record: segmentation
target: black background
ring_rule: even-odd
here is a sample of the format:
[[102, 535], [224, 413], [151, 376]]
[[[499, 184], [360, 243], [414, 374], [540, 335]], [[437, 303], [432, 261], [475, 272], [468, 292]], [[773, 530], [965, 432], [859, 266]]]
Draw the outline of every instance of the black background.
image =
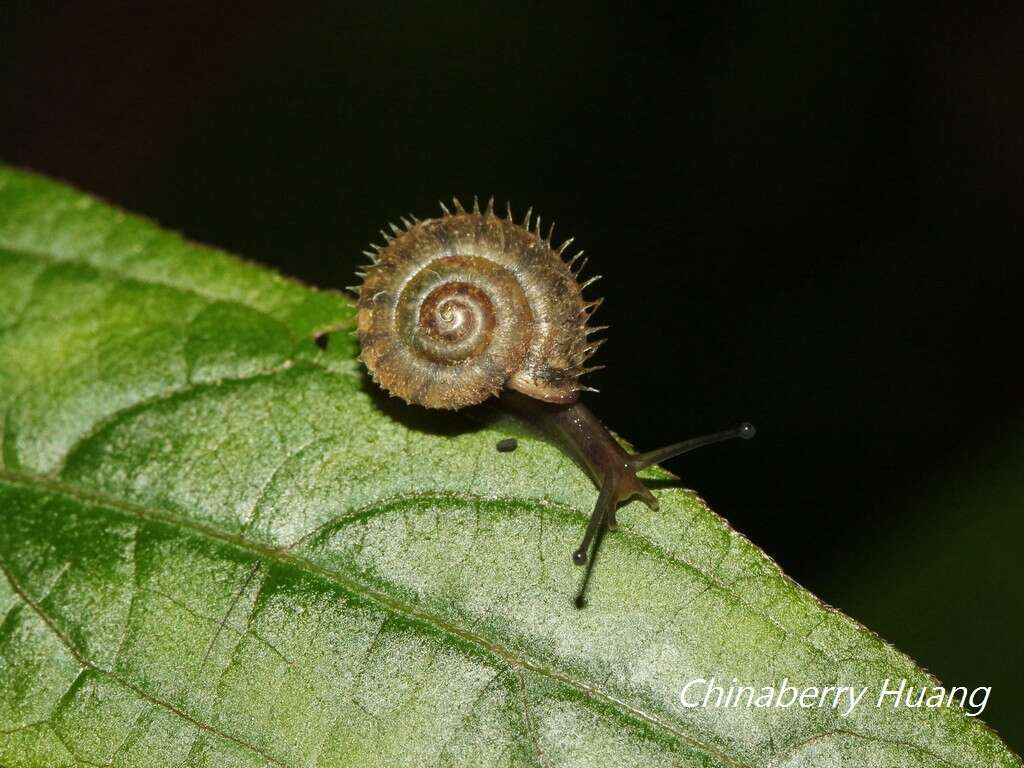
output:
[[319, 286], [349, 286], [360, 253], [382, 225], [408, 212], [432, 216], [439, 198], [495, 195], [521, 212], [530, 204], [587, 252], [605, 302], [596, 319], [611, 325], [588, 401], [610, 426], [646, 449], [748, 419], [761, 430], [755, 443], [714, 447], [669, 465], [804, 586], [874, 629], [950, 684], [994, 686], [985, 718], [1019, 751], [1024, 747], [1021, 564], [1024, 451], [1020, 371], [1024, 149], [1024, 10], [975, 5], [911, 7], [830, 2], [686, 4], [666, 9], [562, 4], [239, 4], [190, 0], [157, 8], [109, 3], [8, 7], [0, 34], [0, 158], [62, 179], [200, 240], [238, 252]]

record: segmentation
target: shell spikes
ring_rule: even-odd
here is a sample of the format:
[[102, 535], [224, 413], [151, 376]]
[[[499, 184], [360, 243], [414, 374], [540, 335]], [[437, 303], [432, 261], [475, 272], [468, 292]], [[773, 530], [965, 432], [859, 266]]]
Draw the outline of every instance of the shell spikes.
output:
[[[383, 245], [373, 245], [363, 253], [369, 262], [356, 273], [361, 279], [358, 324], [362, 359], [379, 384], [391, 394], [426, 407], [456, 409], [481, 402], [503, 388], [549, 402], [570, 403], [579, 372], [600, 344], [587, 326], [596, 303], [582, 296], [583, 289], [597, 278], [585, 282], [579, 278], [582, 256], [567, 260], [563, 255], [572, 238], [553, 247], [555, 223], [536, 214], [532, 206], [515, 215], [509, 202], [499, 219], [495, 214], [495, 196], [471, 195], [467, 206], [455, 195], [438, 201], [441, 214], [421, 221], [410, 215], [399, 216], [380, 232]], [[517, 282], [524, 290], [507, 297], [517, 323], [514, 340], [500, 340], [508, 349], [501, 362], [509, 368], [498, 370], [491, 364], [484, 365], [471, 356], [457, 366], [447, 364], [434, 375], [425, 375], [422, 367], [401, 362], [419, 354], [415, 345], [395, 346], [396, 328], [432, 322], [423, 315], [407, 321], [406, 314], [418, 311], [391, 282], [397, 272], [395, 263], [412, 270], [410, 279], [429, 296], [458, 295], [476, 309], [477, 295], [468, 295], [460, 281], [452, 277], [456, 265], [441, 262], [453, 256], [449, 249], [466, 244], [468, 252], [454, 254], [485, 259], [485, 254], [496, 253], [493, 267], [477, 267], [490, 290], [482, 292], [480, 312], [490, 312], [482, 303]], [[541, 327], [527, 326], [538, 316], [558, 319]], [[453, 356], [463, 352], [451, 345]], [[472, 326], [489, 327], [484, 322]]]

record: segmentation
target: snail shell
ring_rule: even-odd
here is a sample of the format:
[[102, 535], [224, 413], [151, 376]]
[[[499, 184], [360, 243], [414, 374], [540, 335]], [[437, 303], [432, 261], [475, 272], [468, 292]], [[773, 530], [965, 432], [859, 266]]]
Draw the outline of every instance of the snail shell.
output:
[[358, 291], [358, 332], [362, 359], [376, 383], [393, 395], [424, 407], [455, 409], [477, 404], [507, 388], [546, 402], [571, 404], [579, 398], [581, 375], [592, 369], [584, 364], [601, 342], [587, 340], [598, 328], [587, 325], [600, 300], [586, 301], [581, 290], [598, 278], [578, 283], [581, 252], [567, 262], [561, 257], [571, 239], [558, 248], [551, 246], [551, 230], [542, 237], [539, 216], [531, 229], [531, 211], [521, 223], [493, 214], [493, 199], [482, 213], [476, 201], [469, 213], [454, 199], [454, 214], [442, 204], [443, 217], [402, 222], [404, 226], [391, 225], [394, 236], [382, 232], [386, 243], [367, 253], [371, 260]]

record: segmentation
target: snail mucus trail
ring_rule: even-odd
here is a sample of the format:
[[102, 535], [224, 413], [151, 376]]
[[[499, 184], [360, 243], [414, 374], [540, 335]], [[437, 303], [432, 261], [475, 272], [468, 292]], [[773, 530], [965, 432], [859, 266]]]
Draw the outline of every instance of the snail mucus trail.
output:
[[362, 360], [375, 382], [392, 395], [426, 408], [461, 409], [493, 398], [534, 425], [586, 470], [598, 489], [598, 498], [573, 561], [578, 565], [590, 564], [576, 599], [577, 608], [584, 606], [584, 594], [604, 533], [617, 527], [616, 508], [634, 497], [657, 509], [656, 499], [636, 473], [698, 447], [729, 439], [753, 437], [755, 428], [749, 423], [640, 454], [627, 453], [580, 399], [580, 392], [593, 389], [580, 384], [580, 377], [593, 369], [587, 362], [602, 341], [590, 337], [606, 327], [589, 324], [602, 299], [586, 300], [582, 292], [599, 277], [580, 282], [577, 278], [585, 263], [582, 252], [563, 259], [572, 238], [556, 247], [551, 244], [553, 225], [542, 235], [540, 218], [528, 211], [521, 222], [494, 213], [493, 197], [482, 212], [476, 200], [469, 212], [455, 199], [451, 211], [442, 203], [442, 216], [428, 220], [406, 219], [382, 234], [385, 243], [365, 252], [372, 262], [360, 273], [362, 284], [351, 289], [358, 294], [358, 333]]

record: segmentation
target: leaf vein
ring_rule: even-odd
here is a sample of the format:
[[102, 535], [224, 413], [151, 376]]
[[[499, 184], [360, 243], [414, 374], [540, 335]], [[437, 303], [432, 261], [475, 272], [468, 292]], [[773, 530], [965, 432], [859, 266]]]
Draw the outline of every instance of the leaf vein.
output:
[[[223, 731], [194, 717], [183, 710], [150, 694], [146, 691], [110, 670], [102, 668], [84, 656], [54, 622], [36, 601], [31, 598], [11, 572], [4, 561], [0, 559], [0, 570], [19, 598], [32, 609], [82, 666], [94, 671], [109, 678], [151, 704], [165, 709], [202, 730], [234, 743], [253, 752], [274, 765], [288, 768], [286, 764], [254, 745], [238, 737]], [[61, 738], [55, 728], [51, 725], [57, 737]], [[82, 761], [72, 752], [76, 759]]]

